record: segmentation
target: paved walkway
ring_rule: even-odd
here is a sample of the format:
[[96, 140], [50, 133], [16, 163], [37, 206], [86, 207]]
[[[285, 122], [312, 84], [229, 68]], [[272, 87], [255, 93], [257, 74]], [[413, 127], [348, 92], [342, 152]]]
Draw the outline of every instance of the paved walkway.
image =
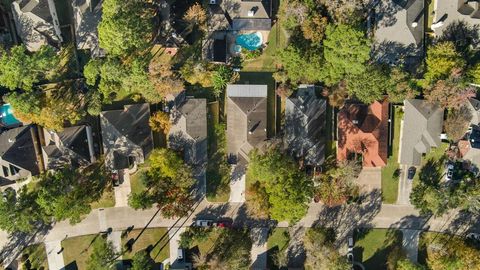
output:
[[251, 260], [252, 264], [251, 269], [254, 270], [263, 270], [267, 269], [267, 244], [269, 228], [253, 228], [250, 232], [250, 236], [252, 240]]
[[404, 205], [410, 205], [410, 194], [412, 190], [412, 184], [413, 180], [409, 180], [407, 179], [408, 175], [408, 166], [406, 165], [402, 165], [400, 166], [401, 172], [399, 178], [398, 192], [397, 203], [397, 204]]
[[238, 165], [234, 167], [233, 166], [231, 173], [230, 191], [230, 195], [229, 202], [237, 203], [241, 203], [245, 202], [246, 179], [244, 166]]
[[[121, 239], [122, 231], [114, 231], [110, 233], [109, 233], [107, 237], [107, 240], [111, 242], [113, 245], [115, 252], [120, 253], [122, 252], [122, 243]], [[121, 257], [117, 258], [120, 260], [123, 258]]]
[[417, 230], [401, 229], [403, 237], [402, 244], [403, 248], [406, 253], [408, 258], [413, 262], [417, 262], [418, 256], [418, 246], [419, 236], [421, 231]]
[[120, 176], [123, 180], [121, 184], [117, 187], [114, 187], [115, 201], [115, 207], [127, 207], [128, 205], [128, 196], [131, 192], [130, 175], [127, 168], [121, 172], [121, 176]]
[[61, 240], [55, 240], [57, 241], [45, 242], [45, 249], [46, 247], [48, 265], [50, 270], [59, 270], [63, 269], [65, 265], [64, 262], [63, 256], [63, 252], [58, 251], [62, 251], [61, 242]]

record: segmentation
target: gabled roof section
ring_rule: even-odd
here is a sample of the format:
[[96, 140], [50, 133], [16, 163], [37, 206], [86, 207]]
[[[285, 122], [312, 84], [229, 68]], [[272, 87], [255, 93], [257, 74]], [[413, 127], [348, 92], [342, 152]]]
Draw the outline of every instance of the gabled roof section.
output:
[[227, 85], [227, 149], [228, 153], [236, 156], [240, 153], [244, 158], [248, 160], [247, 154], [254, 148], [259, 147], [261, 143], [267, 139], [266, 133], [267, 123], [267, 85]]
[[64, 130], [58, 133], [59, 138], [63, 145], [65, 147], [69, 149], [77, 154], [86, 160], [90, 160], [90, 154], [89, 150], [87, 132], [87, 128], [84, 124], [80, 126], [76, 126], [64, 128]]
[[423, 100], [415, 99], [404, 100], [404, 121], [403, 121], [400, 156], [399, 162], [402, 164], [413, 165], [421, 165], [421, 155], [429, 152], [432, 147], [438, 147], [441, 142], [440, 135], [442, 131], [443, 123], [443, 110], [437, 105], [431, 104]]
[[0, 155], [2, 159], [20, 168], [30, 171], [32, 175], [37, 175], [39, 171], [38, 163], [34, 146], [34, 140], [35, 140], [32, 128], [31, 126], [24, 126], [8, 130], [0, 134]]
[[109, 145], [108, 140], [111, 135], [119, 135], [124, 137], [131, 143], [139, 147], [141, 147], [145, 155], [149, 153], [153, 148], [153, 142], [152, 133], [149, 124], [150, 110], [148, 102], [143, 104], [125, 105], [123, 110], [102, 111], [101, 116], [107, 121], [102, 121], [102, 129], [104, 145]]
[[360, 153], [363, 158], [363, 167], [380, 167], [385, 166], [387, 162], [388, 148], [388, 101], [381, 102], [375, 101], [372, 105], [358, 104], [346, 104], [338, 114], [338, 137], [337, 160], [347, 160], [351, 153]]
[[105, 53], [99, 48], [98, 32], [97, 28], [102, 16], [102, 0], [73, 0], [72, 4], [74, 16], [74, 21], [77, 49], [85, 49], [91, 50], [93, 56], [98, 57], [103, 55]]
[[321, 131], [325, 123], [325, 119], [326, 101], [317, 97], [315, 93], [315, 89], [313, 85], [303, 85], [296, 91], [296, 95], [288, 98], [286, 102], [285, 121], [285, 135], [286, 145], [291, 154], [298, 158], [304, 158], [304, 162], [308, 165], [312, 165], [317, 166], [322, 164], [324, 160], [324, 141], [322, 137]]

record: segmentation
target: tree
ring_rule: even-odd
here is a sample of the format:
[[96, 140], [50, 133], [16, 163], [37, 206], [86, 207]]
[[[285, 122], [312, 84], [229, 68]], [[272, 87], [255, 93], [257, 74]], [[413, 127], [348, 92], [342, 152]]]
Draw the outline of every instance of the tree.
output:
[[155, 201], [161, 209], [162, 214], [166, 217], [181, 217], [185, 215], [190, 211], [194, 201], [191, 191], [196, 182], [193, 178], [191, 170], [176, 153], [169, 149], [157, 149], [152, 151], [149, 157], [149, 161], [150, 166], [142, 180], [146, 189], [140, 193], [132, 193], [129, 197], [129, 202], [130, 206], [137, 209], [140, 208], [144, 209], [150, 207]]
[[461, 238], [452, 235], [444, 234], [437, 234], [435, 238], [426, 236], [427, 268], [433, 270], [448, 269], [465, 270], [478, 268], [480, 261], [480, 251], [473, 246], [469, 245]]
[[465, 104], [468, 100], [468, 99], [476, 96], [476, 89], [470, 86], [466, 87], [461, 86], [460, 84], [454, 81], [450, 80], [438, 80], [433, 86], [428, 88], [424, 90], [425, 99], [430, 102], [435, 104], [439, 104], [443, 108], [458, 108]]
[[414, 85], [407, 74], [399, 68], [393, 68], [390, 73], [390, 79], [393, 86], [386, 88], [389, 101], [393, 103], [400, 103], [407, 99], [412, 99], [421, 93]]
[[373, 67], [370, 66], [366, 71], [356, 75], [349, 76], [347, 80], [347, 86], [348, 92], [351, 96], [355, 96], [357, 99], [366, 104], [370, 104], [378, 100], [382, 100], [387, 90], [393, 87], [387, 74], [379, 68]]
[[30, 192], [28, 191], [26, 185], [17, 192], [13, 188], [8, 188], [2, 192], [3, 199], [0, 202], [0, 229], [1, 229], [10, 233], [17, 232], [33, 232], [37, 226], [43, 224], [44, 220], [44, 215], [41, 209], [36, 202], [36, 193]]
[[448, 113], [447, 118], [444, 123], [446, 133], [450, 140], [456, 142], [462, 138], [465, 134], [469, 126], [472, 115], [470, 111], [466, 106], [463, 106], [458, 109], [453, 109]]
[[319, 2], [325, 6], [329, 14], [333, 19], [336, 23], [353, 25], [361, 21], [365, 16], [364, 14], [366, 9], [369, 2], [368, 0], [322, 0]]
[[188, 24], [192, 26], [196, 25], [200, 26], [201, 29], [204, 29], [206, 25], [207, 19], [207, 14], [205, 10], [199, 3], [195, 3], [195, 4], [189, 7], [183, 18], [183, 20], [187, 22]]
[[10, 104], [14, 111], [14, 114], [17, 118], [26, 122], [32, 118], [27, 115], [39, 115], [41, 111], [42, 101], [42, 94], [38, 92], [31, 91], [31, 92], [20, 93], [16, 92], [12, 92], [8, 94], [3, 97], [4, 101]]
[[437, 80], [443, 80], [449, 77], [453, 70], [453, 69], [458, 68], [463, 69], [465, 63], [460, 54], [455, 50], [455, 45], [451, 42], [442, 42], [428, 48], [427, 53], [426, 63], [427, 67], [427, 71], [424, 76], [424, 83], [426, 87], [431, 84]]
[[264, 186], [259, 182], [255, 182], [247, 187], [246, 194], [248, 198], [246, 202], [247, 208], [249, 215], [253, 216], [259, 219], [267, 219], [269, 214], [270, 204], [268, 200], [268, 194]]
[[208, 269], [216, 269], [227, 270], [232, 269], [245, 270], [249, 269], [251, 260], [250, 259], [250, 254], [252, 246], [252, 242], [247, 230], [237, 229], [230, 230], [223, 230], [221, 231], [211, 255], [212, 257], [210, 264], [218, 265], [215, 267], [211, 267]]
[[238, 77], [239, 76], [235, 76], [233, 70], [227, 66], [221, 65], [212, 75], [212, 80], [215, 98], [216, 97], [217, 99], [226, 88], [228, 83], [233, 83]]
[[132, 265], [132, 270], [153, 270], [154, 268], [153, 262], [146, 250], [143, 250], [138, 252], [133, 256]]
[[293, 84], [297, 84], [298, 82], [309, 83], [318, 82], [321, 76], [322, 57], [317, 51], [303, 51], [293, 45], [289, 45], [285, 49], [278, 51], [278, 59], [279, 59], [283, 69], [274, 74], [275, 79], [284, 83], [289, 81]]
[[358, 75], [363, 73], [366, 69], [365, 62], [370, 58], [370, 41], [365, 36], [363, 32], [351, 26], [342, 24], [338, 25], [328, 25], [326, 31], [326, 37], [323, 42], [324, 48], [324, 52], [325, 64], [321, 72], [323, 80], [329, 86], [336, 84], [347, 75]]
[[314, 14], [306, 19], [301, 26], [304, 38], [311, 41], [312, 43], [320, 45], [320, 42], [323, 40], [328, 22], [327, 18], [322, 16], [319, 14]]
[[306, 213], [307, 206], [313, 195], [313, 183], [298, 167], [295, 162], [275, 148], [271, 148], [262, 155], [255, 150], [250, 153], [250, 161], [247, 173], [249, 178], [259, 182], [265, 189], [265, 195], [267, 195], [268, 201], [270, 207], [268, 211], [271, 218], [277, 220], [285, 220], [291, 222], [299, 221]]
[[97, 236], [93, 243], [93, 247], [92, 252], [87, 261], [87, 270], [109, 270], [113, 269], [113, 264], [114, 266], [116, 254], [114, 250], [113, 244], [105, 239], [107, 237], [101, 236]]
[[169, 63], [155, 61], [151, 61], [149, 65], [148, 70], [148, 77], [151, 83], [154, 87], [154, 91], [146, 92], [142, 93], [146, 100], [156, 103], [162, 101], [164, 97], [170, 94], [175, 94], [179, 93], [184, 89], [184, 85], [183, 81], [177, 78], [178, 77], [172, 70], [171, 64]]
[[149, 125], [152, 130], [158, 132], [162, 132], [167, 135], [171, 127], [170, 115], [167, 113], [161, 111], [154, 113], [149, 119]]
[[299, 26], [303, 24], [303, 22], [307, 19], [309, 10], [305, 3], [299, 1], [293, 0], [287, 0], [280, 2], [279, 20], [287, 30], [293, 30]]
[[322, 202], [329, 206], [339, 205], [344, 203], [351, 197], [358, 193], [358, 188], [354, 183], [354, 181], [358, 176], [361, 170], [361, 165], [355, 161], [348, 161], [338, 162], [331, 160], [327, 160], [325, 165], [326, 171], [318, 177], [316, 181], [318, 181], [315, 193]]
[[347, 84], [345, 80], [342, 80], [337, 84], [329, 88], [325, 88], [326, 91], [328, 95], [328, 100], [330, 105], [334, 107], [339, 107], [339, 108], [344, 106], [345, 101], [348, 97]]
[[135, 51], [140, 51], [148, 47], [148, 43], [152, 37], [152, 27], [153, 9], [149, 7], [145, 0], [106, 0], [102, 4], [102, 19], [98, 27], [98, 35], [100, 46], [109, 54], [115, 56], [126, 56]]
[[328, 270], [344, 270], [351, 269], [351, 265], [347, 261], [345, 256], [341, 256], [335, 248], [333, 244], [335, 239], [335, 234], [333, 229], [328, 229], [321, 227], [311, 227], [306, 233], [303, 241], [306, 253], [306, 257], [305, 266], [309, 267], [309, 269]]
[[402, 259], [398, 261], [397, 262], [396, 270], [424, 270], [425, 268], [423, 266], [412, 262], [408, 259]]
[[209, 87], [213, 86], [212, 77], [213, 72], [209, 69], [211, 69], [208, 63], [201, 61], [195, 61], [192, 59], [188, 59], [180, 69], [180, 73], [183, 79], [189, 83], [193, 85], [198, 84], [204, 87]]

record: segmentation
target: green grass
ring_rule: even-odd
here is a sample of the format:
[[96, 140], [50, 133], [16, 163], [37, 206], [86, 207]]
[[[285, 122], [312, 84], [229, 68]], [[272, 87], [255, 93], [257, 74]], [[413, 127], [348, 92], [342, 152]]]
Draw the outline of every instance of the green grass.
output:
[[248, 60], [243, 63], [243, 71], [276, 71], [276, 57], [278, 50], [283, 48], [287, 46], [288, 40], [285, 30], [281, 28], [280, 23], [276, 23], [272, 28], [269, 34], [267, 46], [261, 56], [257, 58], [252, 60]]
[[153, 260], [158, 263], [163, 261], [169, 257], [169, 238], [168, 233], [166, 228], [154, 228], [150, 229], [146, 229], [141, 235], [140, 234], [141, 229], [131, 231], [127, 236], [122, 238], [122, 247], [126, 247], [127, 241], [133, 241], [130, 239], [136, 239], [139, 235], [141, 236], [134, 242], [131, 252], [124, 252], [122, 258], [125, 259], [130, 259], [134, 256], [137, 251], [145, 250], [150, 251], [150, 255]]
[[22, 269], [39, 269], [37, 270], [44, 269], [48, 269], [48, 265], [46, 249], [44, 244], [43, 243], [41, 244], [37, 244], [29, 246], [24, 249], [22, 253], [21, 259], [23, 268], [19, 268]]
[[356, 261], [361, 261], [367, 270], [374, 269], [387, 269], [386, 263], [389, 252], [395, 247], [401, 247], [402, 243], [402, 235], [400, 231], [387, 229], [372, 229], [363, 233], [357, 233], [355, 236], [356, 240], [354, 250], [354, 256]]
[[191, 251], [192, 249], [201, 254], [207, 254], [211, 252], [214, 248], [218, 238], [220, 235], [220, 230], [224, 230], [220, 228], [221, 229], [214, 229], [209, 233], [207, 238], [202, 240], [197, 240], [193, 241], [189, 248]]
[[74, 269], [86, 269], [86, 264], [89, 257], [92, 251], [93, 246], [91, 246], [94, 240], [98, 235], [86, 235], [84, 236], [74, 237], [63, 240], [61, 244], [64, 249], [63, 254], [64, 261], [67, 270]]
[[145, 188], [145, 187], [141, 179], [141, 177], [142, 173], [147, 171], [149, 167], [145, 166], [140, 166], [136, 172], [132, 175], [130, 175], [131, 193], [138, 193], [142, 192]]
[[101, 197], [98, 201], [92, 203], [91, 205], [92, 209], [103, 208], [107, 208], [116, 206], [115, 205], [115, 196], [114, 192], [113, 187], [112, 185], [108, 185], [105, 189]]
[[[422, 158], [422, 163], [421, 167], [427, 163], [427, 161], [431, 159], [434, 161], [441, 161], [445, 155], [445, 151], [446, 151], [448, 147], [448, 143], [441, 143], [441, 145], [440, 146], [436, 148], [432, 148], [430, 152], [423, 157]], [[416, 185], [419, 181], [419, 177], [421, 168], [416, 170], [418, 171], [417, 172], [414, 177], [413, 181], [413, 185]]]
[[236, 84], [260, 84], [267, 85], [268, 92], [267, 95], [267, 137], [270, 138], [275, 136], [276, 120], [276, 104], [275, 81], [271, 72], [240, 72], [240, 79]]
[[279, 252], [286, 252], [284, 251], [288, 248], [289, 240], [290, 242], [290, 237], [288, 232], [288, 228], [275, 228], [271, 233], [268, 238], [267, 243], [267, 265], [269, 269], [278, 269], [274, 262], [274, 256]]
[[392, 152], [387, 162], [386, 166], [382, 168], [381, 172], [382, 186], [382, 194], [383, 202], [392, 204], [396, 202], [398, 194], [399, 166], [398, 161], [399, 147], [400, 133], [402, 114], [401, 109], [395, 105], [394, 110], [393, 125], [393, 137]]

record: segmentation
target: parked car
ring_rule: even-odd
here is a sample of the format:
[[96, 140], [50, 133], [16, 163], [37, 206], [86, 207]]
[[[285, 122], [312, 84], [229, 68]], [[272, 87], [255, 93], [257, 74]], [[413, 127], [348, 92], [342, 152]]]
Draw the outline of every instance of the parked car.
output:
[[183, 261], [184, 257], [185, 257], [184, 254], [184, 250], [181, 248], [179, 248], [177, 252], [177, 260], [179, 261]]
[[216, 224], [217, 227], [226, 228], [231, 228], [233, 224], [232, 223], [231, 221], [226, 220], [224, 221], [218, 221]]
[[354, 242], [353, 237], [351, 236], [349, 237], [348, 238], [348, 253], [349, 253], [353, 252]]
[[445, 176], [446, 181], [448, 181], [452, 180], [454, 168], [454, 165], [452, 164], [448, 164], [447, 167], [446, 178]]
[[412, 166], [408, 169], [408, 171], [407, 176], [408, 180], [412, 180], [414, 178], [416, 171], [416, 167]]
[[478, 233], [468, 233], [466, 237], [468, 239], [477, 240], [475, 241], [480, 241], [480, 234]]
[[198, 227], [210, 227], [214, 226], [214, 222], [211, 220], [196, 220], [194, 225]]
[[113, 186], [119, 186], [120, 184], [119, 176], [118, 171], [119, 170], [112, 170], [111, 173], [112, 183], [113, 181]]

